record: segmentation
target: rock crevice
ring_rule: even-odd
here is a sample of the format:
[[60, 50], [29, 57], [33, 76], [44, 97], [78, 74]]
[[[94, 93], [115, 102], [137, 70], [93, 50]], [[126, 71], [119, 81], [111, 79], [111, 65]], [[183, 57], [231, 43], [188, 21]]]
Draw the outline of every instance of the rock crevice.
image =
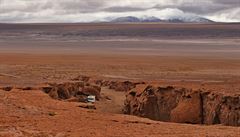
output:
[[148, 118], [155, 120], [180, 123], [203, 124], [211, 125], [214, 124], [220, 124], [232, 126], [240, 126], [240, 95], [227, 96], [222, 94], [217, 94], [213, 92], [197, 90], [198, 91], [194, 91], [190, 89], [170, 87], [158, 87], [148, 86], [142, 91], [129, 91], [126, 96], [126, 99], [124, 103], [124, 110], [123, 110], [125, 114], [135, 115]]
[[87, 96], [92, 95], [96, 96], [96, 100], [99, 100], [100, 98], [101, 87], [94, 85], [89, 84], [82, 81], [76, 82], [75, 80], [75, 82], [57, 83], [47, 83], [46, 85], [42, 86], [41, 85], [41, 90], [48, 94], [49, 94], [49, 96], [55, 99], [58, 99], [71, 101], [82, 102], [86, 102]]

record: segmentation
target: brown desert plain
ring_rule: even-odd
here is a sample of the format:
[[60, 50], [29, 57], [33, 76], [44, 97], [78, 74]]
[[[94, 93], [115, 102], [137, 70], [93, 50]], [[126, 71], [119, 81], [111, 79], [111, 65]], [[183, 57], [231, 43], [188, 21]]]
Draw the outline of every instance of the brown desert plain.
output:
[[[177, 136], [184, 137], [240, 137], [240, 24], [236, 23], [228, 24], [215, 23], [209, 24], [179, 24], [143, 23], [113, 24], [109, 23], [83, 24], [0, 24], [0, 137], [143, 137], [173, 137]], [[94, 104], [84, 103], [84, 98], [89, 95], [96, 95], [97, 100]]]

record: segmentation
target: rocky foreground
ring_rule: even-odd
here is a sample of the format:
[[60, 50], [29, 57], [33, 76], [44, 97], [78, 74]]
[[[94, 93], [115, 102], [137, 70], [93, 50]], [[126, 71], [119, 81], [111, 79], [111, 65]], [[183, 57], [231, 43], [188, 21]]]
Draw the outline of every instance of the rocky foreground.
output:
[[[160, 87], [150, 86], [143, 82], [117, 81], [93, 80], [87, 77], [81, 76], [68, 82], [54, 83], [47, 83], [34, 87], [13, 87], [9, 86], [0, 88], [0, 109], [2, 113], [0, 113], [0, 137], [7, 137], [18, 136], [22, 137], [43, 136], [49, 137], [56, 136], [60, 137], [75, 136], [118, 136], [182, 136], [230, 136], [235, 137], [240, 135], [239, 129], [240, 123], [240, 95], [228, 95], [218, 94], [214, 92], [172, 87]], [[97, 107], [93, 104], [85, 103], [87, 96], [94, 95], [98, 101], [105, 99], [101, 95], [102, 87], [106, 87], [113, 90], [126, 93], [126, 99], [124, 105], [123, 112], [129, 115], [106, 113], [99, 112]], [[211, 126], [202, 126], [199, 124], [206, 125], [213, 125]], [[140, 117], [130, 116], [131, 115], [141, 116]], [[186, 123], [184, 124], [176, 124], [178, 123]]]
[[200, 90], [194, 91], [190, 89], [170, 87], [159, 87], [147, 86], [144, 90], [140, 91], [136, 91], [134, 90], [127, 93], [127, 98], [125, 102], [125, 106], [124, 110], [126, 114], [136, 115], [149, 118], [155, 120], [165, 121], [172, 122], [180, 123], [201, 124], [205, 124], [209, 125], [216, 124], [220, 124], [232, 126], [240, 126], [240, 95], [235, 95], [229, 96], [209, 91], [202, 91]]
[[[16, 88], [22, 90], [40, 90], [47, 94], [54, 99], [61, 100], [65, 100], [71, 102], [81, 102], [86, 103], [87, 97], [91, 95], [95, 96], [98, 102], [101, 98], [101, 87], [107, 87], [116, 91], [126, 92], [126, 99], [124, 104], [123, 113], [133, 115], [149, 118], [155, 120], [169, 122], [212, 125], [217, 124], [221, 124], [229, 126], [240, 126], [240, 94], [230, 95], [226, 95], [210, 91], [195, 90], [183, 88], [179, 88], [170, 86], [166, 87], [156, 87], [148, 85], [148, 86], [143, 82], [135, 82], [125, 81], [121, 82], [117, 81], [95, 80], [90, 80], [90, 77], [80, 76], [69, 82], [55, 83], [48, 83], [42, 84], [37, 87], [28, 87]], [[1, 89], [7, 91], [11, 91], [15, 87], [2, 87]], [[138, 85], [147, 87], [143, 90], [136, 88]]]

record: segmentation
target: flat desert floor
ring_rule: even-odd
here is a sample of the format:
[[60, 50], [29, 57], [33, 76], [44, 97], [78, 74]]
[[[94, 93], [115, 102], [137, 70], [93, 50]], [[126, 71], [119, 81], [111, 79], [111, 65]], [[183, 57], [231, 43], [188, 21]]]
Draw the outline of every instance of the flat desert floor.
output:
[[[31, 86], [46, 82], [67, 81], [79, 75], [84, 75], [101, 79], [119, 80], [142, 81], [150, 84], [172, 86], [177, 86], [195, 89], [206, 89], [227, 94], [240, 94], [240, 24], [18, 24], [0, 24], [0, 86]], [[204, 136], [240, 136], [240, 129], [237, 127], [228, 127], [220, 125], [211, 126], [207, 126], [167, 123], [154, 121], [142, 118], [120, 114], [115, 114], [119, 111], [116, 106], [120, 107], [123, 103], [124, 93], [114, 93], [107, 89], [102, 92], [114, 98], [116, 104], [103, 102], [98, 103], [99, 109], [95, 111], [78, 108], [76, 103], [67, 102], [54, 100], [43, 93], [38, 91], [20, 91], [16, 90], [9, 92], [0, 91], [0, 136], [84, 136]], [[48, 116], [49, 112], [56, 112], [56, 116]]]

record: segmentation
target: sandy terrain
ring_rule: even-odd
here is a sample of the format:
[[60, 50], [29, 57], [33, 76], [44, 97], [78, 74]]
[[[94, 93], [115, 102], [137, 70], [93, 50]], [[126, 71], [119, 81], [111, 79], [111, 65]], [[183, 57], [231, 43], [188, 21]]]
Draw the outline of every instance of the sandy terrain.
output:
[[[225, 94], [240, 94], [240, 24], [206, 24], [202, 25], [194, 24], [183, 25], [171, 24], [82, 24], [26, 24], [18, 25], [0, 24], [0, 86], [12, 85], [15, 86], [31, 86], [50, 81], [66, 81], [81, 74], [101, 79], [143, 81], [149, 84], [170, 86], [171, 85], [196, 89], [206, 89]], [[103, 89], [102, 96], [108, 96], [110, 100], [107, 99], [97, 102], [97, 111], [87, 110], [77, 107], [79, 103], [73, 103], [54, 100], [50, 98], [45, 94], [40, 91], [19, 91], [15, 90], [10, 92], [0, 91], [0, 136], [13, 136], [13, 134], [21, 136], [134, 136], [240, 136], [240, 131], [238, 127], [228, 127], [219, 125], [213, 126], [188, 125], [184, 124], [176, 124], [152, 121], [147, 119], [119, 114], [125, 97], [124, 93], [116, 93], [107, 89]], [[49, 115], [54, 112], [54, 116]]]
[[77, 103], [72, 103], [53, 100], [41, 92], [37, 91], [13, 91], [9, 92], [0, 92], [0, 106], [1, 111], [0, 116], [0, 136], [4, 137], [13, 135], [26, 137], [31, 136], [58, 136], [62, 137], [69, 136], [77, 137], [81, 136], [83, 137], [100, 136], [98, 137], [107, 136], [117, 137], [128, 136], [153, 136], [151, 137], [160, 136], [200, 136], [198, 137], [207, 136], [224, 136], [235, 137], [239, 135], [239, 128], [234, 127], [214, 126], [202, 126], [167, 123], [157, 122], [146, 119], [122, 115], [101, 113], [94, 111], [79, 108]]

